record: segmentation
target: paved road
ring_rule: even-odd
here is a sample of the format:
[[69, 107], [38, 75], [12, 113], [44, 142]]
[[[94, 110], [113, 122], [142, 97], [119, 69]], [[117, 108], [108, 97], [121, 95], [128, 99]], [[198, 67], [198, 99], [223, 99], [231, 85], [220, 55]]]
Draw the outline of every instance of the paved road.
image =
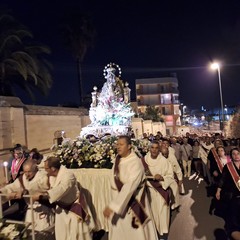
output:
[[[170, 230], [168, 240], [227, 240], [224, 230], [224, 222], [221, 218], [214, 215], [209, 215], [209, 209], [211, 201], [211, 197], [207, 197], [206, 183], [202, 180], [193, 178], [191, 180], [187, 179], [184, 179], [184, 183], [186, 194], [180, 197], [180, 201], [181, 205], [178, 212], [174, 211], [172, 214]], [[99, 236], [94, 238], [94, 240], [108, 240], [108, 234], [106, 233], [101, 237]], [[54, 239], [53, 235], [46, 238], [49, 240]]]
[[[170, 230], [168, 240], [227, 240], [224, 230], [224, 222], [221, 218], [214, 215], [209, 215], [209, 209], [211, 201], [211, 197], [207, 197], [206, 183], [202, 180], [198, 178], [199, 179], [192, 178], [191, 180], [187, 179], [184, 179], [184, 183], [186, 194], [181, 197], [180, 201], [181, 205], [178, 212], [174, 211], [172, 215], [171, 222]], [[108, 240], [107, 234], [105, 234], [100, 240]]]
[[186, 179], [185, 178], [184, 183], [186, 194], [187, 195], [181, 196], [181, 204], [179, 213], [173, 213], [168, 240], [227, 240], [224, 230], [224, 223], [223, 219], [214, 215], [209, 215], [209, 209], [211, 201], [211, 197], [207, 197], [207, 193], [206, 186], [205, 182], [194, 178], [190, 180]]

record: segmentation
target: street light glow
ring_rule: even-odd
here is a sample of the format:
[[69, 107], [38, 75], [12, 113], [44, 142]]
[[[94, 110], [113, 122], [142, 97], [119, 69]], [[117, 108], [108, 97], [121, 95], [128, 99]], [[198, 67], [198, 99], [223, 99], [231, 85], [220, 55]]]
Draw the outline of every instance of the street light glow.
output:
[[221, 130], [223, 130], [224, 126], [223, 127], [224, 123], [224, 114], [223, 101], [222, 90], [221, 81], [220, 64], [216, 62], [213, 62], [211, 65], [211, 69], [213, 70], [217, 70], [219, 83], [220, 98], [221, 106], [221, 117], [219, 116], [220, 131]]
[[211, 69], [215, 70], [220, 68], [220, 67], [219, 63], [215, 62], [211, 64]]

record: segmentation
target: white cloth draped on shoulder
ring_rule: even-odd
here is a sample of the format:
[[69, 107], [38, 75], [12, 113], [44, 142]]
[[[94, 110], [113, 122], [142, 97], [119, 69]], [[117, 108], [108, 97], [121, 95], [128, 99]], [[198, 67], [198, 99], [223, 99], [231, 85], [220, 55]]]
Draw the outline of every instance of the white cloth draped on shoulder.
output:
[[157, 234], [152, 217], [149, 203], [147, 197], [145, 197], [145, 211], [148, 217], [148, 219], [144, 225], [139, 224], [138, 228], [132, 227], [133, 213], [128, 204], [133, 195], [139, 202], [145, 187], [145, 182], [144, 169], [141, 161], [133, 151], [130, 155], [125, 158], [121, 158], [118, 168], [119, 168], [119, 178], [123, 185], [120, 191], [118, 191], [114, 179], [114, 167], [113, 165], [111, 181], [112, 197], [113, 200], [109, 203], [109, 207], [115, 212], [111, 220], [109, 235], [109, 240], [121, 240], [125, 239], [138, 240], [154, 240], [158, 239]]
[[[149, 191], [150, 197], [150, 204], [152, 211], [155, 224], [157, 230], [160, 235], [167, 234], [169, 230], [170, 214], [170, 207], [166, 202], [160, 193], [147, 181], [147, 186]], [[158, 156], [157, 159], [152, 159], [150, 155], [150, 153], [148, 153], [145, 157], [145, 162], [146, 162], [151, 173], [154, 177], [156, 174], [160, 174], [163, 178], [165, 180], [160, 182], [164, 190], [167, 190], [170, 186], [175, 180], [174, 179], [173, 171], [171, 165], [169, 161], [161, 155]]]
[[[86, 222], [81, 220], [78, 216], [70, 211], [68, 211], [61, 207], [57, 205], [56, 210], [55, 230], [56, 240], [88, 240], [92, 239], [91, 232], [94, 227], [94, 223], [89, 207], [88, 209], [88, 213], [90, 216], [90, 221]], [[50, 203], [56, 202], [60, 205], [64, 205], [68, 206], [75, 202], [78, 202], [79, 196], [79, 190], [77, 181], [75, 175], [70, 171], [63, 166], [62, 165], [55, 179], [51, 179], [50, 183], [52, 188], [48, 191], [49, 199]]]
[[[47, 207], [37, 202], [36, 201], [33, 205], [34, 225], [36, 231], [41, 231], [49, 227], [54, 224], [54, 214], [53, 209]], [[49, 183], [47, 173], [42, 171], [38, 171], [34, 177], [34, 178], [30, 180], [31, 181], [27, 180], [25, 174], [23, 174], [22, 179], [23, 184], [25, 189], [28, 190], [29, 194], [32, 195], [36, 193], [37, 192], [43, 192], [48, 190], [49, 188]], [[4, 193], [7, 193], [16, 192], [20, 190], [23, 190], [22, 184], [20, 182], [18, 178], [14, 181], [14, 182], [8, 185], [7, 185], [2, 189], [0, 190]], [[29, 205], [26, 213], [25, 220], [25, 221], [31, 223], [32, 223], [32, 216], [30, 207]]]

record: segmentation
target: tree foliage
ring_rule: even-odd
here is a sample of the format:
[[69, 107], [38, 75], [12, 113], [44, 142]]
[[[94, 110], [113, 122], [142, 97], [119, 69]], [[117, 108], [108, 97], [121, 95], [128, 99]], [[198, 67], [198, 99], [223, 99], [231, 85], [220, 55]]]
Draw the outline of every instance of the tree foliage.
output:
[[146, 112], [141, 115], [141, 117], [145, 120], [152, 120], [154, 122], [164, 122], [164, 119], [160, 112], [159, 108], [154, 106], [147, 106], [145, 111]]
[[17, 96], [15, 87], [18, 86], [28, 93], [34, 102], [34, 97], [33, 90], [35, 89], [39, 90], [42, 94], [46, 95], [52, 84], [52, 80], [50, 72], [51, 69], [51, 65], [44, 56], [50, 54], [50, 50], [48, 47], [38, 44], [34, 41], [32, 33], [24, 26], [14, 19], [14, 17], [8, 14], [1, 14], [0, 17], [0, 85], [1, 83], [0, 91], [0, 95], [9, 96]]
[[82, 62], [87, 52], [88, 48], [92, 48], [94, 43], [95, 35], [96, 37], [96, 32], [92, 22], [89, 16], [82, 14], [78, 12], [77, 13], [71, 12], [71, 14], [67, 15], [63, 18], [62, 23], [60, 26], [60, 32], [62, 36], [63, 41], [67, 49], [69, 49], [75, 59], [80, 61], [81, 62]]
[[96, 31], [94, 27], [91, 19], [89, 16], [82, 14], [78, 12], [71, 12], [71, 14], [67, 15], [62, 19], [62, 23], [60, 26], [60, 31], [63, 41], [63, 42], [66, 47], [71, 53], [76, 61], [77, 67], [77, 71], [79, 88], [80, 106], [83, 102], [82, 71], [82, 63], [86, 54], [88, 49], [93, 47], [96, 34]]
[[232, 116], [228, 122], [227, 126], [225, 128], [226, 134], [228, 137], [235, 138], [240, 138], [240, 107], [238, 107], [235, 114]]

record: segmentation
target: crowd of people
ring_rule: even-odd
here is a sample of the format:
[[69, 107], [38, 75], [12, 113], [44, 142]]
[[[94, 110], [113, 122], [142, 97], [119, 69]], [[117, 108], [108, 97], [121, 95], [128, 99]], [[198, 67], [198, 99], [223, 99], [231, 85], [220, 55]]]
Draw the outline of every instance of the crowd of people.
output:
[[[192, 179], [205, 180], [207, 187], [207, 196], [212, 198], [209, 208], [209, 214], [213, 214], [224, 219], [226, 233], [229, 238], [235, 240], [240, 239], [240, 176], [240, 139], [236, 139], [224, 138], [220, 133], [212, 134], [206, 134], [200, 135], [187, 133], [185, 136], [172, 136], [168, 138], [163, 138], [160, 133], [155, 136], [148, 136], [144, 133], [145, 142], [150, 145], [153, 140], [158, 142], [160, 146], [160, 155], [164, 155], [163, 147], [167, 146], [171, 154], [175, 156], [180, 167], [180, 170], [183, 174], [183, 178]], [[172, 166], [173, 170], [177, 167]]]
[[[180, 204], [180, 194], [185, 194], [184, 185], [184, 180], [190, 178], [203, 178], [211, 191], [212, 202], [208, 212], [220, 216], [225, 220], [227, 235], [234, 240], [240, 240], [240, 164], [239, 139], [224, 139], [220, 134], [208, 135], [187, 134], [180, 137], [173, 136], [165, 138], [158, 132], [156, 136], [144, 134], [143, 139], [145, 146], [143, 151], [133, 152], [131, 137], [127, 136], [119, 136], [116, 145], [117, 154], [113, 167], [110, 181], [112, 198], [103, 211], [103, 215], [108, 219], [110, 225], [108, 239], [113, 240], [132, 239], [141, 240], [167, 239], [170, 226], [170, 218], [172, 211], [178, 211]], [[57, 240], [93, 239], [96, 220], [93, 216], [83, 193], [74, 173], [60, 164], [60, 159], [51, 155], [43, 161], [43, 157], [36, 148], [26, 152], [21, 145], [17, 144], [12, 151], [13, 155], [9, 162], [11, 179], [7, 185], [1, 188], [0, 192], [6, 194], [6, 202], [3, 208], [4, 218], [23, 218], [27, 221], [31, 221], [31, 214], [28, 202], [24, 200], [23, 196], [30, 193], [34, 202], [34, 230], [41, 232], [55, 223], [55, 236]]]
[[[44, 236], [44, 231], [54, 226], [55, 238], [61, 240], [88, 240], [92, 239], [92, 231], [94, 228], [94, 221], [78, 182], [74, 174], [70, 171], [60, 164], [60, 159], [53, 156], [49, 157], [42, 162], [43, 157], [36, 148], [28, 152], [18, 143], [12, 150], [13, 155], [9, 161], [10, 177], [10, 182], [0, 189], [0, 192], [5, 195], [5, 202], [3, 206], [3, 219], [21, 220], [32, 223], [29, 228], [34, 228], [37, 237], [34, 239], [47, 239], [47, 231]], [[27, 195], [31, 195], [33, 200], [33, 219], [32, 216], [32, 210]]]

